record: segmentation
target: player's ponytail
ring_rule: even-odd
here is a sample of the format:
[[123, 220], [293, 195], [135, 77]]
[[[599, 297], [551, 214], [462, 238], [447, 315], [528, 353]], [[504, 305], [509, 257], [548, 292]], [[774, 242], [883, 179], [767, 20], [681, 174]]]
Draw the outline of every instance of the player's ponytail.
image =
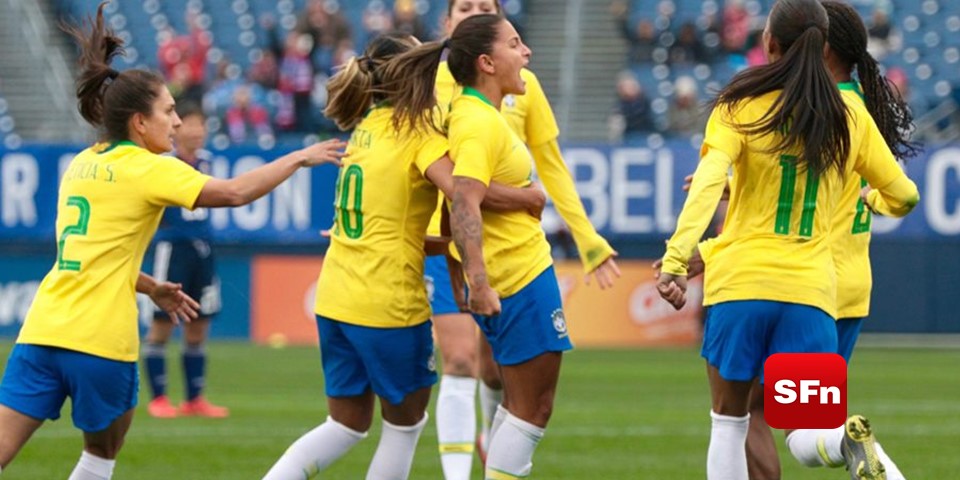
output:
[[78, 26], [61, 25], [62, 29], [77, 41], [80, 53], [79, 61], [80, 73], [76, 82], [76, 92], [79, 112], [87, 122], [96, 127], [102, 127], [107, 140], [116, 141], [128, 139], [127, 122], [135, 112], [150, 116], [153, 103], [164, 86], [162, 78], [151, 72], [140, 70], [130, 70], [119, 72], [110, 67], [111, 60], [123, 53], [123, 41], [104, 25], [103, 12], [106, 2], [98, 6], [96, 17], [85, 22], [89, 29], [88, 33]]
[[781, 49], [782, 57], [770, 64], [749, 69], [737, 75], [718, 95], [715, 105], [733, 109], [739, 102], [775, 91], [781, 91], [770, 110], [756, 122], [736, 126], [744, 133], [754, 135], [777, 134], [780, 138], [771, 151], [785, 153], [791, 150], [798, 150], [797, 162], [821, 175], [832, 167], [843, 173], [850, 149], [850, 140], [845, 105], [823, 59], [828, 27], [827, 13], [817, 0], [780, 0], [774, 5], [769, 18], [769, 33]]
[[866, 106], [891, 151], [899, 158], [911, 157], [919, 153], [920, 147], [908, 139], [913, 129], [913, 117], [906, 104], [894, 90], [894, 86], [880, 73], [878, 63], [867, 50], [868, 33], [856, 10], [851, 6], [841, 2], [829, 0], [822, 3], [829, 16], [830, 27], [828, 34], [828, 41], [832, 52], [851, 70], [855, 66], [863, 92]]
[[332, 77], [327, 86], [328, 102], [323, 114], [336, 123], [341, 130], [349, 130], [356, 126], [373, 105], [384, 100], [380, 70], [387, 61], [399, 54], [409, 50], [415, 46], [414, 40], [409, 35], [398, 32], [393, 32], [378, 36], [370, 42], [362, 56], [351, 58], [344, 67]]
[[384, 69], [384, 85], [388, 96], [394, 107], [394, 124], [397, 129], [408, 123], [414, 129], [430, 128], [439, 129], [434, 123], [436, 106], [435, 85], [437, 72], [442, 59], [442, 52], [449, 47], [448, 65], [456, 83], [466, 86], [475, 86], [478, 76], [476, 63], [478, 56], [491, 53], [497, 34], [497, 27], [504, 19], [501, 15], [481, 14], [469, 17], [460, 22], [450, 38], [444, 41], [428, 42], [388, 62]]

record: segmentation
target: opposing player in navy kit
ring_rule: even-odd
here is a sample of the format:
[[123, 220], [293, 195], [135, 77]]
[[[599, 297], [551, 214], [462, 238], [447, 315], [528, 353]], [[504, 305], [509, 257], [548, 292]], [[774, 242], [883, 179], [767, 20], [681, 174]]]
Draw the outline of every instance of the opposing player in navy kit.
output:
[[[183, 285], [183, 290], [201, 303], [199, 318], [184, 324], [182, 360], [185, 383], [186, 401], [177, 408], [172, 405], [166, 394], [167, 383], [165, 349], [175, 325], [163, 311], [156, 311], [148, 333], [143, 351], [145, 367], [153, 399], [147, 405], [150, 416], [161, 418], [172, 418], [178, 416], [196, 416], [223, 418], [229, 415], [228, 409], [210, 404], [202, 394], [205, 382], [206, 356], [204, 345], [209, 334], [210, 318], [220, 311], [220, 285], [215, 273], [208, 209], [202, 208], [192, 210], [171, 207], [166, 209], [155, 237], [153, 275], [157, 278]], [[204, 114], [197, 104], [186, 104], [177, 108], [183, 123], [175, 135], [176, 157], [209, 175], [209, 152], [203, 149], [207, 135]]]

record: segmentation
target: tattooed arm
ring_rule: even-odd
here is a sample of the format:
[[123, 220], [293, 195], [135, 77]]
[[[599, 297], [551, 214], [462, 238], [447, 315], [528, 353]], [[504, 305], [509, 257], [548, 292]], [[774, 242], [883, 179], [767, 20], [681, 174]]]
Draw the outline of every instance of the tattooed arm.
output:
[[480, 315], [492, 316], [500, 313], [500, 303], [498, 295], [489, 285], [483, 255], [483, 227], [480, 206], [488, 188], [481, 182], [471, 178], [455, 176], [453, 198], [451, 213], [451, 228], [453, 239], [461, 257], [469, 290], [468, 302], [471, 311]]

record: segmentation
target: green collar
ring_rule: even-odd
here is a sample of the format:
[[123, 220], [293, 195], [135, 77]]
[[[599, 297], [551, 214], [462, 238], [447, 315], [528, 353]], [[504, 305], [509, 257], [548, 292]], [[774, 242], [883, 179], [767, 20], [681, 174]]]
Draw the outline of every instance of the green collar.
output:
[[119, 146], [131, 146], [138, 147], [137, 144], [129, 140], [121, 140], [113, 143], [100, 153], [103, 154], [108, 152]]
[[384, 100], [374, 104], [374, 105], [367, 110], [363, 117], [363, 118], [367, 118], [372, 112], [378, 109], [383, 108], [392, 107], [392, 105], [388, 100]]
[[841, 90], [853, 91], [859, 95], [861, 99], [865, 99], [864, 95], [862, 91], [858, 82], [854, 81], [850, 81], [848, 82], [844, 82], [838, 83], [838, 89]]
[[466, 86], [463, 90], [463, 95], [472, 96], [478, 98], [485, 103], [492, 107], [497, 108], [490, 100], [477, 90], [472, 87]]

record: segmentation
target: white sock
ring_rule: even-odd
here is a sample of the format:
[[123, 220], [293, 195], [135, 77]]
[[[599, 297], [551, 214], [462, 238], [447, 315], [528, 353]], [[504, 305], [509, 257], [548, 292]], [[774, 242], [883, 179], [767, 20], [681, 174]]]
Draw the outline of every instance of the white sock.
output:
[[711, 411], [712, 426], [707, 461], [707, 480], [747, 480], [748, 478], [745, 444], [748, 430], [749, 414], [742, 417], [736, 417], [717, 414]]
[[886, 471], [887, 480], [906, 480], [903, 474], [889, 456], [884, 451], [879, 442], [875, 443], [875, 447], [878, 456]]
[[291, 445], [265, 476], [262, 480], [302, 480], [310, 477], [328, 466], [349, 451], [354, 445], [367, 436], [366, 432], [357, 432], [337, 422], [328, 416], [325, 422], [302, 436]]
[[443, 375], [440, 382], [436, 411], [436, 422], [442, 470], [446, 480], [469, 480], [472, 467], [476, 426], [475, 394], [478, 382], [474, 378], [449, 375]]
[[510, 477], [522, 478], [528, 476], [532, 469], [532, 457], [537, 446], [544, 434], [544, 429], [523, 420], [507, 412], [501, 424], [495, 431], [491, 442], [486, 465], [486, 478], [504, 478], [504, 474]]
[[490, 427], [489, 433], [487, 436], [487, 452], [489, 452], [489, 446], [492, 441], [493, 436], [496, 434], [509, 414], [508, 410], [501, 405], [498, 405]]
[[845, 434], [845, 427], [841, 426], [834, 429], [805, 429], [792, 431], [786, 439], [786, 443], [792, 455], [802, 464], [808, 467], [814, 467], [825, 466], [834, 468], [846, 465], [841, 450], [841, 444]]
[[499, 406], [502, 401], [503, 393], [502, 389], [493, 389], [481, 381], [479, 387], [479, 395], [482, 421], [481, 428], [483, 445], [481, 447], [485, 450], [489, 450], [491, 434], [491, 428]]
[[115, 466], [116, 461], [98, 457], [86, 451], [83, 451], [77, 465], [71, 474], [68, 480], [110, 480]]
[[413, 426], [400, 426], [394, 425], [384, 420], [380, 441], [366, 476], [366, 480], [407, 480], [412, 464], [414, 455], [419, 437], [429, 418], [429, 414], [425, 412], [422, 420]]

